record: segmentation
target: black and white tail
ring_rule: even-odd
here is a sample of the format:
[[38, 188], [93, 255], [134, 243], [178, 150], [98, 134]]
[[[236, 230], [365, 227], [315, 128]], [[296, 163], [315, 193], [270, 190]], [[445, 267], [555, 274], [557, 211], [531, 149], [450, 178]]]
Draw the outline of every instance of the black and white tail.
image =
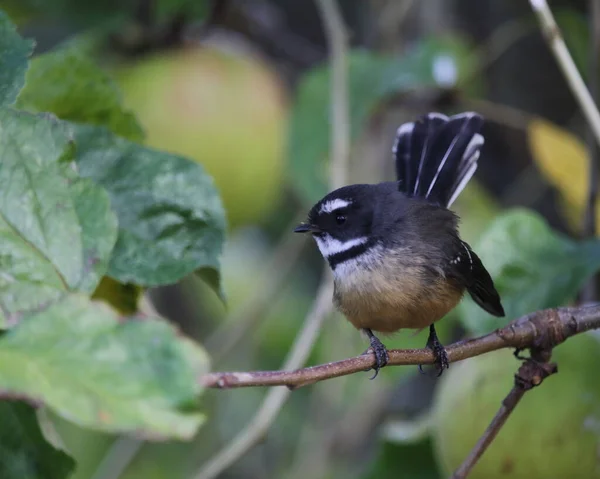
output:
[[420, 118], [415, 122], [403, 124], [397, 129], [397, 135], [393, 150], [400, 190], [410, 196], [420, 197], [448, 208], [457, 198], [477, 169], [477, 162], [484, 139], [479, 133], [484, 119], [476, 113], [467, 112], [450, 117], [437, 113], [430, 113]]

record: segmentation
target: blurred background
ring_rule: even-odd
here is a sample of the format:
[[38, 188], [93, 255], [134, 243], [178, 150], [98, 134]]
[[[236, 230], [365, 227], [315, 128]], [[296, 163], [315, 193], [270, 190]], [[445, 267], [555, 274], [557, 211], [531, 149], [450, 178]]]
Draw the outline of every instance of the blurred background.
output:
[[[279, 369], [314, 299], [324, 264], [314, 244], [291, 231], [327, 189], [329, 138], [329, 81], [327, 42], [319, 10], [312, 1], [274, 0], [87, 0], [0, 0], [0, 6], [16, 21], [23, 36], [36, 38], [36, 56], [68, 42], [86, 50], [120, 85], [126, 106], [137, 115], [146, 132], [145, 144], [186, 156], [200, 163], [214, 178], [224, 201], [229, 223], [228, 238], [222, 262], [226, 306], [198, 277], [150, 292], [154, 307], [209, 350], [213, 371]], [[393, 178], [391, 148], [398, 125], [425, 112], [477, 111], [485, 117], [485, 145], [477, 174], [457, 202], [462, 235], [489, 264], [495, 254], [508, 257], [490, 268], [509, 304], [510, 319], [536, 309], [596, 297], [594, 283], [580, 295], [548, 288], [541, 294], [524, 296], [547, 281], [573, 273], [580, 245], [597, 231], [595, 217], [584, 223], [588, 186], [588, 156], [596, 154], [580, 110], [544, 41], [528, 2], [513, 0], [339, 0], [347, 30], [351, 147], [350, 182], [373, 182]], [[510, 388], [518, 364], [507, 351], [453, 365], [440, 381], [419, 373], [416, 367], [385, 368], [374, 382], [366, 372], [294, 390], [266, 437], [219, 477], [228, 478], [445, 478], [470, 450]], [[594, 370], [600, 357], [599, 341], [590, 335], [574, 338], [557, 349], [561, 374], [527, 396], [471, 477], [600, 477], [600, 380]], [[79, 463], [75, 479], [189, 479], [251, 421], [267, 389], [207, 390], [202, 400], [209, 418], [192, 443], [150, 443], [85, 431], [65, 422], [58, 423], [60, 434]], [[551, 1], [551, 6], [576, 63], [594, 93], [597, 89], [600, 19], [596, 1]], [[367, 341], [336, 313], [327, 319], [308, 363], [317, 364], [356, 355], [367, 349]], [[475, 325], [476, 311], [467, 303], [438, 324], [443, 343], [492, 330], [506, 323], [488, 316]], [[386, 340], [387, 347], [423, 347], [427, 337], [404, 332]]]

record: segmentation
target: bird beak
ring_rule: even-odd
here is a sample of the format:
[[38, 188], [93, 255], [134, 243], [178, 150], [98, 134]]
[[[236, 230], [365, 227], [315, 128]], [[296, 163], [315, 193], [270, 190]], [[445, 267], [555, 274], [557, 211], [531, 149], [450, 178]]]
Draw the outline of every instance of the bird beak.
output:
[[321, 231], [316, 225], [306, 224], [299, 224], [293, 231], [296, 233], [306, 233], [308, 232], [313, 233], [317, 233]]

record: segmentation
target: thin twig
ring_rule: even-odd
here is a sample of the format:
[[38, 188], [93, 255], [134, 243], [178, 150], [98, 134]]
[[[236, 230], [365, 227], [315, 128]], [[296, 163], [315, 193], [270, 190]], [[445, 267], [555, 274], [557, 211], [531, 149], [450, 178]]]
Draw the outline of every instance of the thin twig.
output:
[[540, 385], [549, 376], [557, 372], [557, 365], [553, 363], [548, 362], [551, 355], [551, 349], [544, 349], [540, 350], [536, 348], [532, 350], [532, 357], [526, 360], [520, 367], [515, 377], [514, 386], [503, 401], [499, 410], [482, 436], [458, 469], [453, 474], [452, 479], [465, 479], [481, 457], [495, 438], [526, 392]]
[[567, 82], [580, 106], [589, 125], [592, 130], [597, 143], [600, 144], [600, 114], [576, 66], [566, 46], [560, 30], [548, 5], [546, 0], [530, 0], [531, 5], [540, 22], [544, 37], [549, 47], [556, 58], [557, 62], [563, 73]]
[[[210, 354], [213, 364], [217, 364], [231, 352], [242, 339], [246, 338], [251, 330], [256, 328], [262, 319], [266, 318], [266, 311], [280, 292], [288, 277], [294, 270], [307, 239], [299, 235], [286, 234], [279, 244], [274, 248], [273, 252], [264, 267], [265, 275], [257, 281], [261, 286], [257, 294], [252, 295], [231, 313], [229, 318], [225, 320], [224, 325], [208, 337], [204, 344]], [[297, 217], [290, 224], [294, 226], [300, 222], [301, 218]], [[294, 227], [290, 227], [285, 230], [291, 232]]]
[[[596, 233], [596, 225], [599, 173], [599, 150], [598, 145], [594, 140], [593, 133], [588, 126], [587, 138], [589, 161], [588, 180], [588, 192], [587, 205], [584, 218], [584, 235], [587, 237], [594, 237]], [[598, 96], [598, 56], [600, 53], [600, 3], [596, 0], [589, 0], [590, 32], [589, 59], [589, 66], [588, 83], [590, 93], [595, 104], [597, 104]], [[582, 291], [581, 302], [590, 302], [595, 300], [598, 283], [598, 279], [595, 274], [588, 282]]]
[[[495, 331], [483, 336], [454, 343], [446, 348], [450, 362], [455, 362], [503, 348], [516, 348], [525, 349], [547, 343], [555, 345], [576, 334], [592, 329], [600, 329], [600, 303], [576, 308], [561, 308], [538, 311], [522, 317]], [[286, 386], [296, 388], [323, 380], [330, 379], [367, 370], [373, 367], [375, 361], [372, 353], [316, 366], [294, 370], [211, 373], [199, 379], [204, 387], [221, 388], [277, 386]], [[389, 365], [409, 365], [434, 364], [434, 355], [430, 349], [389, 350]]]
[[[322, 15], [329, 46], [331, 69], [331, 82], [330, 86], [331, 118], [330, 187], [334, 189], [344, 185], [347, 178], [350, 141], [348, 109], [346, 56], [347, 44], [345, 27], [336, 0], [316, 0]], [[290, 394], [290, 389], [277, 389], [269, 392], [258, 411], [248, 425], [229, 443], [202, 467], [195, 477], [199, 479], [211, 479], [217, 476], [242, 456], [266, 434]], [[332, 308], [333, 285], [331, 274], [328, 270], [323, 276], [311, 313], [307, 317], [301, 330], [296, 339], [283, 368], [292, 369], [301, 367], [306, 361], [318, 336], [324, 320]]]

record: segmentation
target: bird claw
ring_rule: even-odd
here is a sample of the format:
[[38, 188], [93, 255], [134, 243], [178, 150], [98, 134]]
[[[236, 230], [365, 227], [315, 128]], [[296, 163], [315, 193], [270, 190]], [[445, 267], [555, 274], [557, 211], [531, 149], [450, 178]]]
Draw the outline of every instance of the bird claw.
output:
[[449, 361], [447, 353], [444, 347], [439, 343], [435, 346], [437, 347], [432, 348], [435, 356], [435, 365], [439, 372], [438, 373], [437, 377], [441, 376], [444, 370], [449, 368]]
[[370, 348], [365, 352], [372, 352], [375, 357], [375, 365], [370, 369], [374, 369], [375, 373], [370, 379], [371, 380], [375, 379], [378, 374], [380, 369], [386, 366], [389, 361], [389, 355], [387, 349], [379, 339], [371, 332], [367, 331], [369, 337], [370, 343]]
[[[449, 368], [449, 361], [447, 352], [444, 347], [439, 340], [436, 333], [435, 329], [432, 324], [430, 327], [430, 333], [427, 342], [426, 347], [432, 350], [434, 354], [435, 359], [434, 363], [436, 368], [439, 372], [438, 371], [437, 377], [441, 376], [444, 370]], [[419, 365], [419, 371], [423, 374], [425, 374], [422, 368], [422, 365]]]

